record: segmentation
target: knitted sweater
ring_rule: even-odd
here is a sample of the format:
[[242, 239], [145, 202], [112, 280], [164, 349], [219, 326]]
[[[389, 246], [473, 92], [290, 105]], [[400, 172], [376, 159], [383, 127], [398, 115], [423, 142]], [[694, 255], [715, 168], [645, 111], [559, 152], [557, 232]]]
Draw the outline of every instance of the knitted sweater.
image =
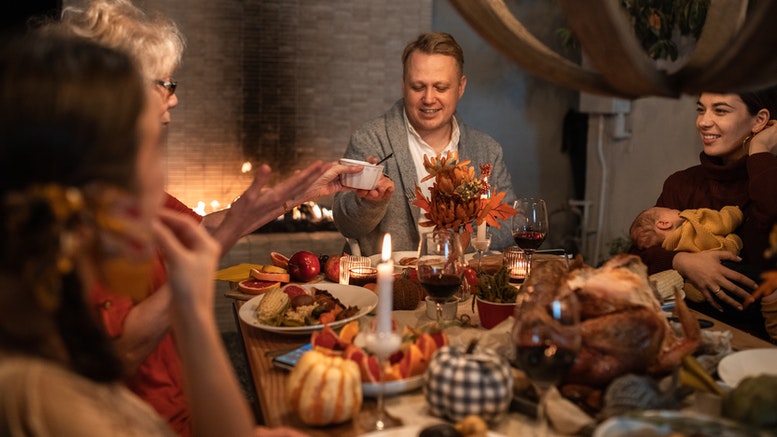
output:
[[[395, 191], [388, 200], [376, 202], [360, 198], [352, 190], [335, 194], [333, 206], [333, 218], [338, 229], [345, 237], [357, 239], [363, 255], [381, 253], [383, 236], [387, 232], [391, 234], [392, 246], [395, 251], [408, 250], [417, 250], [420, 238], [417, 225], [422, 213], [419, 207], [413, 206], [415, 185], [419, 180], [409, 148], [405, 121], [403, 100], [400, 99], [383, 115], [366, 123], [352, 134], [344, 158], [363, 159], [369, 156], [386, 156], [394, 152], [394, 157], [385, 163], [384, 173], [395, 182]], [[504, 201], [511, 206], [516, 199], [509, 173], [503, 161], [502, 147], [491, 137], [465, 124], [457, 116], [460, 132], [458, 150], [460, 159], [470, 159], [475, 168], [488, 163], [494, 165], [489, 182], [498, 190], [506, 193]], [[509, 220], [498, 229], [490, 229], [493, 234], [491, 248], [498, 250], [513, 243]]]
[[726, 250], [737, 255], [742, 248], [742, 240], [732, 232], [742, 223], [743, 215], [739, 208], [734, 206], [727, 206], [719, 211], [706, 208], [681, 211], [680, 216], [686, 220], [679, 228], [666, 237], [662, 245], [664, 249], [691, 252], [696, 252], [708, 250]]
[[[777, 157], [769, 153], [756, 153], [729, 164], [722, 164], [715, 158], [710, 157], [702, 152], [700, 156], [701, 164], [675, 173], [668, 177], [664, 183], [663, 190], [656, 202], [656, 206], [682, 210], [688, 209], [709, 208], [719, 210], [728, 205], [739, 206], [744, 216], [742, 225], [736, 232], [744, 242], [741, 255], [743, 262], [762, 267], [770, 267], [762, 255], [768, 244], [768, 236], [773, 224], [777, 221]], [[632, 250], [643, 259], [651, 274], [672, 268], [672, 260], [676, 253], [657, 246], [640, 251]]]

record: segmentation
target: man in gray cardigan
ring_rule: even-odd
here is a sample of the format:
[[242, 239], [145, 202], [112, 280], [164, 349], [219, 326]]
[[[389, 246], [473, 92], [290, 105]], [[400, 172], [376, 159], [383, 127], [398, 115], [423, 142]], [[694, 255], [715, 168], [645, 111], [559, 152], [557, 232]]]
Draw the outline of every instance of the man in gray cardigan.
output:
[[[336, 226], [345, 237], [357, 240], [363, 256], [380, 253], [384, 234], [391, 233], [392, 246], [394, 251], [417, 250], [420, 238], [418, 223], [424, 212], [414, 205], [416, 185], [422, 186], [426, 194], [432, 181], [422, 184], [418, 181], [427, 175], [423, 167], [423, 155], [436, 156], [448, 150], [458, 151], [460, 160], [469, 159], [476, 170], [483, 164], [492, 164], [493, 168], [489, 183], [498, 190], [507, 193], [503, 201], [511, 205], [515, 198], [510, 175], [504, 164], [501, 146], [490, 136], [462, 123], [455, 115], [457, 104], [466, 87], [466, 77], [463, 73], [463, 56], [461, 48], [450, 35], [443, 33], [424, 33], [406, 47], [403, 56], [403, 97], [384, 115], [368, 122], [352, 134], [344, 158], [373, 161], [393, 153], [393, 159], [386, 160], [384, 173], [375, 189], [341, 192], [335, 195], [333, 213]], [[493, 235], [491, 247], [499, 250], [514, 243], [511, 235], [509, 222], [504, 222], [499, 229], [489, 229]], [[423, 232], [433, 228], [421, 228]]]

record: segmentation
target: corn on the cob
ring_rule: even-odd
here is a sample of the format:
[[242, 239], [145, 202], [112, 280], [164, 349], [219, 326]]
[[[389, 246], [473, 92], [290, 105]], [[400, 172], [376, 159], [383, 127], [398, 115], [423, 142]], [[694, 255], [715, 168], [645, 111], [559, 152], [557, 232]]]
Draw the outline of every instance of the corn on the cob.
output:
[[276, 326], [280, 324], [284, 314], [290, 305], [290, 299], [286, 293], [279, 288], [276, 288], [266, 293], [259, 303], [256, 312], [258, 321], [263, 324]]
[[653, 283], [660, 296], [665, 300], [674, 298], [674, 293], [676, 288], [682, 290], [684, 285], [684, 278], [675, 270], [670, 269], [670, 270], [663, 271], [649, 276], [649, 281]]

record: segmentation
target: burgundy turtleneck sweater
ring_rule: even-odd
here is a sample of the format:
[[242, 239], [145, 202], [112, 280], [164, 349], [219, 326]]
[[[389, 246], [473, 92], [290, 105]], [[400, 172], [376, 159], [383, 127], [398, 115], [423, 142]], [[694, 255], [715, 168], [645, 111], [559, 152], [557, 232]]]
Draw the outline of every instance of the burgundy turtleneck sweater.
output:
[[[718, 210], [727, 205], [736, 205], [742, 210], [744, 217], [743, 224], [734, 232], [742, 238], [744, 247], [740, 254], [743, 259], [743, 263], [761, 267], [771, 267], [763, 257], [764, 250], [768, 245], [768, 235], [777, 220], [777, 157], [769, 153], [759, 153], [744, 157], [734, 163], [724, 164], [716, 158], [710, 157], [702, 152], [700, 156], [700, 164], [675, 173], [668, 177], [664, 183], [662, 192], [656, 202], [656, 206], [682, 210], [686, 209], [709, 208]], [[665, 250], [660, 247], [654, 247], [639, 251], [632, 251], [640, 256], [647, 266], [651, 274], [672, 268], [672, 262], [675, 252]]]

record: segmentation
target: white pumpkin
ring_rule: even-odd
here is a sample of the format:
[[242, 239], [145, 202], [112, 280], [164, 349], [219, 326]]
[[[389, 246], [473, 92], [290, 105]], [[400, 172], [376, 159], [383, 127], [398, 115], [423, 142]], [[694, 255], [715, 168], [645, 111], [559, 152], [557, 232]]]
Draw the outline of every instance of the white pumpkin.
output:
[[478, 347], [474, 342], [469, 347], [457, 346], [445, 346], [437, 351], [427, 369], [424, 394], [432, 414], [454, 421], [459, 421], [470, 415], [476, 415], [489, 422], [496, 420], [508, 409], [513, 395], [513, 375], [508, 361], [491, 349]]
[[354, 361], [346, 360], [336, 356], [330, 356], [314, 350], [305, 353], [291, 372], [286, 382], [286, 394], [292, 409], [305, 424], [319, 426], [345, 422], [357, 415], [361, 408], [362, 402], [362, 389], [361, 374], [358, 366]]

